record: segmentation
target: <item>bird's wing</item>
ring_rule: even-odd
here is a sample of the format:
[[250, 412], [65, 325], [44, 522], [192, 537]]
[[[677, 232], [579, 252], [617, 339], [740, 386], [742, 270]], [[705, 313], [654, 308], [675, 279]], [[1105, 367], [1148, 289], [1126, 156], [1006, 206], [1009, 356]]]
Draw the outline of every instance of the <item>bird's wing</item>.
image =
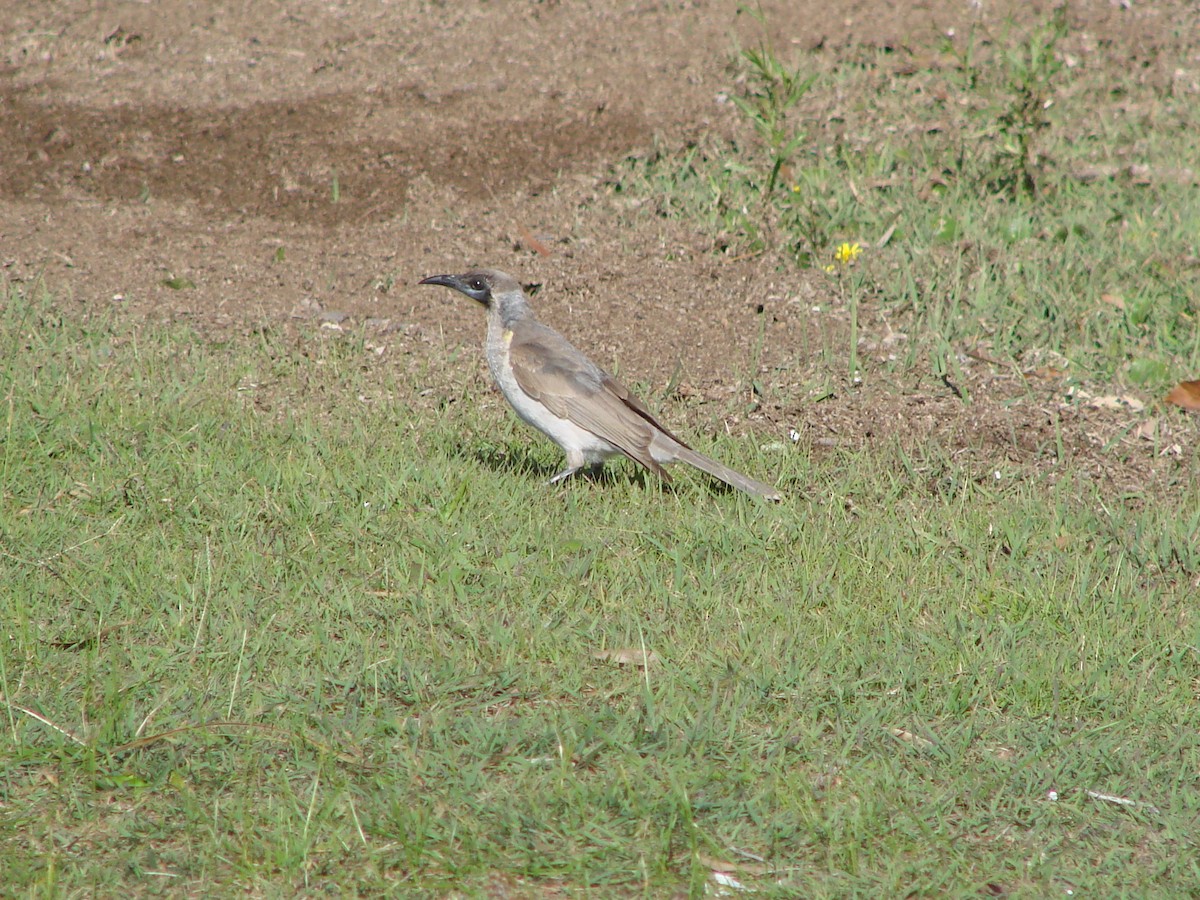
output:
[[619, 398], [626, 406], [651, 425], [681, 445], [687, 447], [686, 443], [669, 430], [644, 404], [637, 396], [633, 394], [620, 382], [614, 377], [605, 372], [601, 372], [605, 387]]
[[666, 478], [665, 470], [651, 457], [650, 446], [656, 430], [669, 434], [638, 399], [621, 384], [590, 361], [559, 334], [539, 324], [516, 329], [509, 348], [509, 358], [517, 383], [523, 391], [541, 402], [554, 414], [570, 421], [612, 444], [632, 459]]

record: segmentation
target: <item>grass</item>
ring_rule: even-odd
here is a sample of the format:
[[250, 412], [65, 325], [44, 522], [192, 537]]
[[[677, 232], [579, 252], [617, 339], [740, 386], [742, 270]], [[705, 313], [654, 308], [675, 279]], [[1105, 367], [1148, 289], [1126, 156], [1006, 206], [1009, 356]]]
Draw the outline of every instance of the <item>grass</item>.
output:
[[[694, 444], [786, 490], [783, 504], [759, 504], [681, 471], [670, 489], [619, 464], [603, 479], [544, 488], [560, 458], [494, 406], [419, 399], [433, 372], [404, 371], [366, 350], [362, 334], [271, 331], [220, 341], [181, 328], [71, 312], [55, 297], [10, 287], [0, 329], [0, 690], [5, 698], [0, 776], [0, 847], [6, 890], [15, 896], [231, 894], [702, 896], [725, 871], [761, 896], [1187, 895], [1197, 883], [1200, 649], [1193, 599], [1200, 566], [1200, 490], [1186, 472], [1169, 487], [1125, 493], [1081, 470], [1008, 464], [992, 479], [962, 467], [951, 447], [886, 441], [811, 457], [805, 446], [724, 437], [715, 411]], [[1056, 66], [1070, 35], [1043, 28], [947, 47], [936, 65], [906, 69], [869, 50], [780, 64], [767, 43], [754, 52], [763, 127], [619, 163], [610, 185], [710, 233], [716, 253], [774, 253], [785, 267], [809, 267], [853, 318], [883, 315], [912, 337], [895, 359], [863, 371], [863, 389], [898, 374], [951, 372], [964, 345], [1023, 367], [1051, 358], [1076, 385], [1153, 392], [1197, 370], [1195, 192], [1169, 177], [1190, 158], [1195, 106], [1112, 66]], [[1077, 177], [1084, 166], [1147, 165], [1147, 177]], [[794, 91], [772, 94], [771, 73], [786, 73]], [[862, 256], [834, 260], [841, 242], [860, 243]], [[858, 373], [857, 340], [842, 357]]]
[[[718, 452], [751, 473], [778, 472], [790, 497], [775, 507], [720, 493], [689, 472], [670, 490], [619, 465], [611, 478], [546, 490], [537, 474], [557, 464], [552, 446], [530, 443], [510, 419], [463, 403], [417, 408], [354, 334], [211, 343], [183, 330], [64, 315], [51, 301], [11, 293], [5, 313], [0, 595], [6, 749], [0, 781], [0, 838], [9, 888], [24, 895], [355, 891], [363, 894], [567, 890], [602, 896], [700, 892], [718, 867], [767, 896], [1105, 892], [1180, 894], [1198, 878], [1195, 832], [1200, 803], [1190, 786], [1200, 758], [1193, 578], [1200, 567], [1196, 489], [1172, 498], [1112, 497], [1086, 478], [1051, 481], [1022, 472], [988, 485], [935, 459], [946, 476], [931, 488], [929, 463], [892, 444], [817, 462], [797, 447], [769, 450], [726, 439]], [[596, 657], [606, 651], [653, 659], [645, 669]]]
[[[746, 127], [735, 139], [707, 136], [684, 148], [665, 146], [613, 166], [609, 189], [654, 201], [640, 204], [641, 214], [684, 218], [711, 236], [714, 252], [732, 256], [768, 254], [787, 267], [827, 268], [841, 242], [859, 242], [867, 251], [857, 265], [858, 293], [915, 339], [894, 368], [908, 371], [953, 347], [982, 346], [993, 356], [1026, 368], [1054, 353], [1075, 384], [1119, 385], [1156, 393], [1200, 368], [1200, 336], [1195, 299], [1200, 290], [1195, 241], [1200, 225], [1190, 136], [1198, 125], [1192, 99], [1096, 52], [1069, 67], [1059, 59], [1070, 44], [1065, 22], [1057, 14], [1024, 32], [976, 33], [943, 44], [932, 65], [914, 66], [892, 52], [861, 48], [805, 56], [798, 61], [738, 61], [753, 88], [747, 97], [732, 97]], [[803, 149], [776, 149], [792, 133], [808, 137]], [[777, 108], [796, 84], [805, 87], [782, 112]], [[782, 157], [786, 179], [775, 177]], [[761, 87], [774, 74], [774, 91]]]

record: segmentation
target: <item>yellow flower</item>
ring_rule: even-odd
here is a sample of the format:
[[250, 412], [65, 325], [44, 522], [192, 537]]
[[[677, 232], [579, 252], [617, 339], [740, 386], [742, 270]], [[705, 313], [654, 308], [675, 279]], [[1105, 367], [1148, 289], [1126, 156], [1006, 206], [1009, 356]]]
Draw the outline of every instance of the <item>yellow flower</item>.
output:
[[832, 273], [836, 271], [836, 266], [832, 264], [828, 264], [824, 268], [827, 273]]
[[835, 260], [842, 265], [847, 265], [862, 253], [862, 247], [857, 243], [841, 243], [835, 253]]

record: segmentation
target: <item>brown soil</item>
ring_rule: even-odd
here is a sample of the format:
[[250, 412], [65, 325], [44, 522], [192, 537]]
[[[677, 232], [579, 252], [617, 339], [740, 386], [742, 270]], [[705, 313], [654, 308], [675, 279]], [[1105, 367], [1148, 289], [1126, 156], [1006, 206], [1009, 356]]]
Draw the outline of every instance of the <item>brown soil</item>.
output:
[[[712, 253], [708, 239], [675, 222], [649, 217], [631, 229], [627, 201], [605, 190], [605, 164], [664, 142], [670, 146], [705, 132], [733, 135], [744, 129], [731, 105], [718, 100], [731, 87], [733, 42], [757, 33], [736, 0], [625, 0], [618, 2], [206, 3], [27, 2], [11, 6], [0, 42], [0, 263], [10, 283], [38, 281], [86, 309], [116, 306], [132, 317], [193, 320], [202, 330], [268, 323], [291, 328], [318, 309], [347, 314], [350, 323], [374, 320], [389, 350], [380, 364], [443, 359], [455, 346], [478, 343], [482, 326], [472, 305], [444, 291], [413, 286], [424, 275], [488, 264], [544, 286], [538, 298], [543, 317], [630, 380], [660, 385], [682, 365], [682, 395], [717, 401], [727, 427], [747, 425], [771, 440], [787, 440], [792, 429], [816, 449], [895, 438], [917, 448], [930, 439], [977, 463], [981, 477], [1008, 462], [1061, 465], [1054, 448], [1060, 428], [1068, 460], [1123, 487], [1172, 470], [1156, 452], [1178, 440], [1160, 428], [1158, 445], [1129, 436], [1121, 453], [1101, 449], [1130, 424], [1128, 415], [1066, 404], [1054, 384], [1040, 385], [989, 361], [966, 358], [970, 405], [932, 379], [857, 387], [837, 376], [832, 396], [815, 403], [808, 387], [823, 379], [816, 353], [841, 326], [824, 282], [765, 259], [733, 259]], [[794, 0], [763, 4], [780, 42], [834, 55], [859, 45], [918, 48], [979, 15], [965, 0], [823, 2]], [[1097, 0], [1072, 5], [1072, 25], [1139, 64], [1188, 28], [1190, 0], [1132, 5]], [[760, 372], [769, 400], [751, 412], [747, 367], [764, 327]], [[1050, 4], [988, 2], [985, 17], [1042, 15]], [[885, 346], [886, 322], [866, 312], [865, 347]]]

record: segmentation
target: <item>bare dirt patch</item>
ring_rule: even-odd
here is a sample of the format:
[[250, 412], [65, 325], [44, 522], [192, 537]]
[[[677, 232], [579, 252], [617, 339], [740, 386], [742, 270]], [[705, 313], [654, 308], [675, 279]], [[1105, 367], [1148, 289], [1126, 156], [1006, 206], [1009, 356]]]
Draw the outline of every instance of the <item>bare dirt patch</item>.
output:
[[[719, 258], [704, 237], [665, 219], [631, 230], [623, 203], [605, 190], [605, 166], [624, 155], [705, 132], [742, 133], [735, 111], [717, 98], [731, 86], [730, 52], [748, 25], [736, 2], [527, 3], [415, 3], [400, 7], [341, 4], [46, 3], [21, 4], [0, 44], [0, 264], [11, 282], [36, 282], [88, 309], [116, 305], [130, 316], [191, 319], [203, 329], [292, 324], [317, 308], [392, 322], [382, 365], [415, 365], [480, 338], [475, 309], [413, 286], [423, 275], [485, 263], [546, 286], [539, 298], [544, 317], [627, 378], [661, 385], [679, 366], [684, 397], [714, 402], [726, 427], [749, 426], [780, 439], [795, 429], [816, 447], [848, 446], [885, 438], [916, 445], [935, 440], [977, 457], [982, 472], [1003, 460], [1059, 465], [1080, 458], [1115, 485], [1137, 484], [1157, 470], [1158, 443], [1129, 438], [1126, 455], [1102, 449], [1124, 439], [1122, 416], [1068, 406], [1055, 384], [1031, 386], [1018, 374], [982, 363], [971, 367], [970, 405], [937, 381], [873, 387], [869, 394], [849, 384], [813, 402], [818, 350], [845, 327], [821, 279], [780, 268], [777, 260]], [[867, 0], [837, 6], [807, 1], [766, 5], [780, 42], [835, 55], [866, 44], [912, 54], [917, 63], [935, 35], [968, 25], [977, 12], [961, 1], [900, 5]], [[1133, 65], [1160, 66], [1159, 48], [1190, 39], [1188, 3], [1120, 4], [1097, 2], [1072, 7], [1073, 26]], [[990, 19], [1042, 15], [1050, 6], [1010, 3], [987, 8]], [[886, 324], [865, 311], [864, 338], [882, 339]], [[768, 401], [757, 404], [749, 384], [765, 378]]]

